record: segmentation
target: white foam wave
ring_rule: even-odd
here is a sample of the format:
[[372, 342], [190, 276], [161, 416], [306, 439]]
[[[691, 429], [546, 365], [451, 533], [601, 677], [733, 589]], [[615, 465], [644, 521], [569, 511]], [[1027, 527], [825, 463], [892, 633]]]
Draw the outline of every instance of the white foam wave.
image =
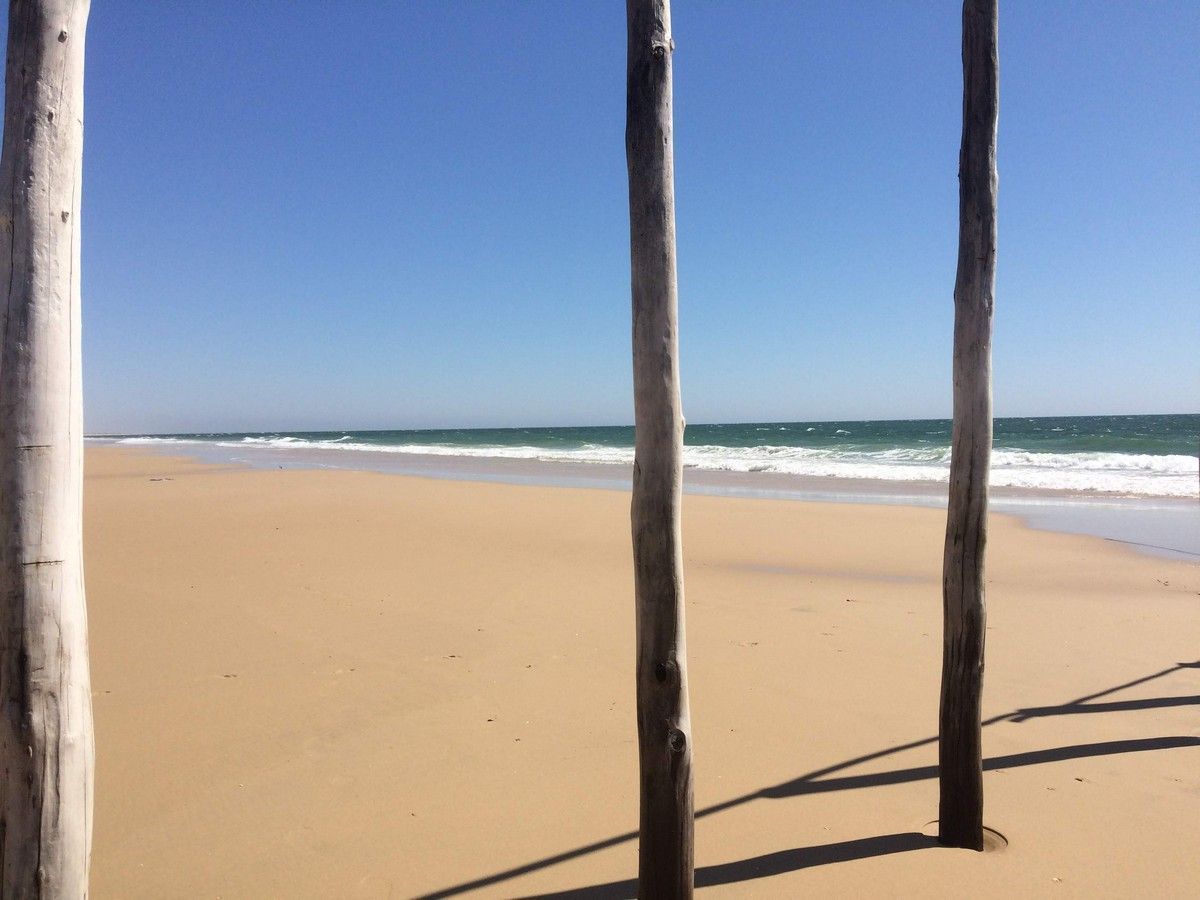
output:
[[122, 444], [138, 445], [145, 444], [192, 444], [207, 443], [198, 439], [171, 438], [159, 437], [126, 437], [115, 440], [115, 443]]
[[[1200, 459], [1194, 456], [1109, 453], [1052, 453], [998, 448], [992, 455], [991, 483], [995, 486], [1087, 492], [1150, 497], [1196, 497], [1200, 488]], [[684, 467], [707, 471], [764, 472], [802, 476], [899, 481], [944, 482], [948, 479], [950, 448], [935, 446], [874, 450], [849, 447], [805, 448], [786, 446], [731, 447], [716, 445], [685, 446]], [[360, 442], [349, 435], [326, 440], [309, 440], [292, 436], [248, 437], [232, 441], [145, 437], [124, 438], [120, 444], [213, 444], [224, 448], [358, 452], [627, 465], [633, 464], [633, 448], [588, 444], [564, 449], [529, 446], [418, 444], [387, 445]]]

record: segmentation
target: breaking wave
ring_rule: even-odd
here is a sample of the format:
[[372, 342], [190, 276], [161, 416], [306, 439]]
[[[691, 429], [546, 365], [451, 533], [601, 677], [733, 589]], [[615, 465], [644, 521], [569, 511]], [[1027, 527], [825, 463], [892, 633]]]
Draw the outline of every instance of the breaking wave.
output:
[[[1005, 448], [993, 450], [991, 480], [993, 486], [1149, 497], [1196, 497], [1200, 483], [1200, 458], [1195, 456], [1100, 452], [1049, 452]], [[831, 447], [688, 445], [684, 451], [684, 466], [696, 470], [775, 473], [794, 476], [917, 482], [944, 482], [948, 479], [950, 448], [931, 445], [877, 449], [845, 444]], [[220, 436], [186, 438], [164, 437], [128, 437], [116, 441], [125, 444], [205, 444], [250, 450], [400, 454], [625, 465], [633, 462], [633, 447], [586, 443], [562, 447], [461, 443], [392, 443], [364, 442], [352, 433], [333, 438], [315, 439], [284, 435], [224, 439]]]

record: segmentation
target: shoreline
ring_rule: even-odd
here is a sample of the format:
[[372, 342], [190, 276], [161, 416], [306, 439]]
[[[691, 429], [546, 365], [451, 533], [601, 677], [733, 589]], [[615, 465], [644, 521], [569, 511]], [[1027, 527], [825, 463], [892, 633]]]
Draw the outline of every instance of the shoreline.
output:
[[[430, 896], [627, 896], [636, 867], [637, 770], [631, 565], [627, 498], [619, 492], [389, 476], [366, 472], [211, 465], [161, 454], [87, 448], [84, 534], [98, 767], [91, 889], [95, 897]], [[939, 849], [921, 830], [937, 814], [936, 731], [941, 640], [940, 564], [945, 515], [931, 508], [692, 495], [684, 505], [689, 677], [696, 754], [697, 880], [712, 896], [1132, 897], [1151, 883], [1160, 897], [1189, 897], [1197, 880], [1200, 665], [1200, 568], [1094, 538], [1032, 531], [1004, 514], [991, 521], [988, 572], [988, 661], [984, 692], [985, 822], [1010, 841], [1001, 853]]]
[[[186, 458], [217, 465], [240, 465], [256, 469], [295, 469], [357, 471], [454, 481], [629, 491], [632, 477], [628, 466], [620, 464], [452, 455], [399, 454], [379, 451], [347, 451], [253, 446], [223, 447], [214, 443], [122, 444], [110, 438], [87, 438], [88, 445], [163, 456]], [[1200, 560], [1200, 499], [1111, 496], [1059, 490], [995, 486], [990, 489], [990, 512], [1016, 517], [1032, 529], [1060, 533], [1089, 535], [1132, 547], [1146, 554], [1186, 560]], [[787, 475], [779, 473], [718, 471], [684, 468], [683, 487], [685, 494], [809, 502], [827, 502], [945, 509], [947, 487], [945, 483]]]

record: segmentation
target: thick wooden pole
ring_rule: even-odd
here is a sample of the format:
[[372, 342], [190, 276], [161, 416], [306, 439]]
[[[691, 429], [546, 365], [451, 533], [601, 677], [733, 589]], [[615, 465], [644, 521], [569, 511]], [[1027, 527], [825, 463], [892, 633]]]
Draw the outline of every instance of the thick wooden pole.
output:
[[963, 125], [960, 155], [960, 222], [958, 268], [954, 294], [953, 401], [952, 453], [943, 576], [944, 631], [939, 738], [939, 842], [951, 846], [983, 850], [983, 811], [981, 707], [985, 635], [985, 551], [987, 531], [988, 482], [992, 436], [991, 347], [996, 239], [998, 75], [997, 0], [965, 0], [963, 8]]
[[691, 897], [693, 892], [693, 817], [691, 732], [688, 705], [680, 519], [683, 423], [679, 388], [672, 119], [672, 41], [668, 0], [627, 0], [628, 41], [626, 146], [629, 181], [636, 442], [631, 515], [635, 571], [637, 650], [636, 674], [640, 772], [640, 836], [639, 895], [646, 899]]
[[0, 159], [0, 292], [0, 638], [0, 896], [7, 898], [78, 898], [86, 896], [92, 818], [93, 736], [82, 559], [82, 428], [80, 362], [80, 210], [84, 53], [89, 0], [12, 0], [9, 11], [3, 149]]

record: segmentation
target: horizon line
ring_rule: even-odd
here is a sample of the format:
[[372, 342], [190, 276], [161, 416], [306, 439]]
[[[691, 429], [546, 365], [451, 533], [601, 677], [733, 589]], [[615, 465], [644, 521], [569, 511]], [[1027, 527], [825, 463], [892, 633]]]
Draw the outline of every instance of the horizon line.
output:
[[[398, 427], [336, 428], [270, 428], [257, 430], [239, 429], [211, 429], [187, 431], [147, 431], [118, 432], [114, 431], [85, 432], [84, 439], [150, 436], [173, 437], [199, 435], [211, 435], [295, 433], [326, 434], [343, 433], [466, 431], [545, 430], [576, 428], [634, 428], [631, 423], [596, 423], [584, 425], [494, 425]], [[775, 420], [759, 419], [720, 422], [716, 421], [686, 423], [694, 427], [801, 424], [806, 425], [829, 424], [862, 424], [882, 422], [953, 422], [951, 417], [923, 417], [839, 419], [779, 419]], [[1200, 416], [1200, 412], [1149, 412], [1145, 413], [1098, 413], [1025, 416], [1021, 415], [993, 416], [993, 421], [1017, 419], [1027, 420], [1089, 418], [1144, 418], [1166, 416]]]

